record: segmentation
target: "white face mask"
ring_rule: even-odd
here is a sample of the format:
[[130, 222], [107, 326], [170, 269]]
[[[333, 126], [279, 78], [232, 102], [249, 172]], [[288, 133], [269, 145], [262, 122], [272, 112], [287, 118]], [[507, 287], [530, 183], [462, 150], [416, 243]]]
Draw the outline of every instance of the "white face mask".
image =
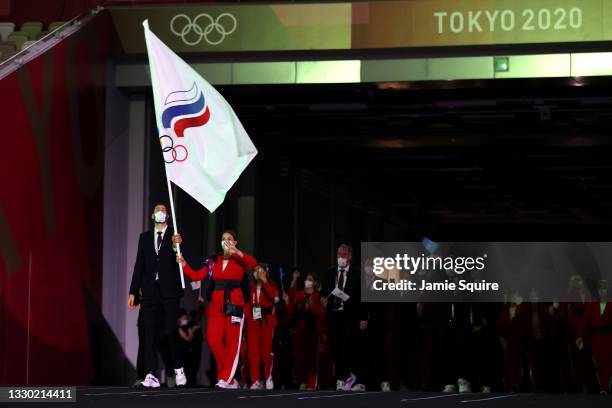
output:
[[346, 268], [348, 265], [348, 259], [339, 257], [337, 259], [337, 263], [340, 268]]
[[225, 251], [229, 250], [229, 246], [227, 242], [223, 240], [221, 242], [222, 249]]
[[188, 321], [185, 319], [181, 319], [180, 322], [180, 326], [184, 326], [188, 324]]
[[154, 213], [154, 221], [157, 223], [162, 223], [166, 222], [167, 216], [167, 214], [161, 211], [158, 211]]
[[304, 283], [304, 287], [307, 289], [309, 289], [313, 287], [313, 281], [311, 280], [305, 280]]

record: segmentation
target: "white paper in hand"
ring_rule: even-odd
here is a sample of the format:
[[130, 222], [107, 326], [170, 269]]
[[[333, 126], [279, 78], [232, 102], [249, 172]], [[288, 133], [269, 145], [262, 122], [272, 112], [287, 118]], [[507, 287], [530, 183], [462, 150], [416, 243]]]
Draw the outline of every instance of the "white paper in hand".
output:
[[345, 302], [351, 297], [343, 291], [337, 287], [331, 292], [331, 295], [335, 296]]
[[201, 283], [200, 281], [192, 281], [191, 284], [192, 290], [196, 290], [200, 289]]

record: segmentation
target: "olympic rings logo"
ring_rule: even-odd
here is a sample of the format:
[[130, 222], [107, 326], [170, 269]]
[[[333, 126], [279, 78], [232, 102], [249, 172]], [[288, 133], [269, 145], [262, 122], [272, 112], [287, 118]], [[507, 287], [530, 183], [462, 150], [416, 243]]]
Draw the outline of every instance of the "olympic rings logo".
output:
[[[206, 13], [198, 14], [192, 22], [190, 17], [185, 14], [178, 14], [173, 17], [170, 22], [170, 28], [173, 34], [180, 37], [185, 44], [191, 46], [197, 45], [204, 39], [210, 45], [218, 45], [229, 35], [235, 31], [237, 27], [237, 21], [234, 15], [226, 12], [221, 14], [215, 19], [210, 15]], [[182, 29], [178, 30], [176, 26], [179, 20], [184, 22]], [[193, 31], [195, 34], [194, 40], [190, 40], [186, 37]], [[214, 31], [216, 34], [211, 36]], [[215, 39], [218, 35], [219, 39]]]
[[[175, 162], [184, 162], [188, 157], [188, 152], [185, 146], [178, 144], [175, 147], [173, 138], [167, 135], [163, 135], [159, 137], [159, 138], [162, 149], [163, 156], [165, 163], [169, 164]], [[169, 145], [164, 145], [164, 140], [169, 139]], [[167, 153], [171, 153], [170, 154], [171, 159], [169, 161]]]

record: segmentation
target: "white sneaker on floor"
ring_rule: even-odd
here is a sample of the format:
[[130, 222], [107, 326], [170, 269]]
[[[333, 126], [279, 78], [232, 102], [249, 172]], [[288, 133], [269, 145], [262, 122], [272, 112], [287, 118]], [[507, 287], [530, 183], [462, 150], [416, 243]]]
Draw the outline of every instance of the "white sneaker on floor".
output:
[[261, 383], [258, 379], [257, 381], [253, 383], [250, 387], [251, 390], [259, 390], [263, 388]]
[[339, 391], [344, 390], [345, 386], [344, 381], [340, 380], [337, 380], [336, 385], [336, 390]]
[[351, 390], [354, 385], [355, 385], [357, 378], [352, 372], [350, 375], [344, 383], [344, 390], [348, 391]]
[[349, 390], [354, 391], [366, 391], [366, 388], [364, 384], [363, 384], [357, 383], [359, 384], [356, 384]]
[[459, 389], [459, 393], [471, 393], [471, 383], [468, 381], [462, 378], [459, 378], [458, 381]]
[[452, 393], [456, 392], [456, 388], [454, 384], [447, 384], [444, 388], [442, 392], [447, 393]]
[[491, 393], [491, 387], [489, 386], [483, 386], [482, 389], [482, 393]]
[[274, 385], [273, 380], [271, 376], [270, 375], [266, 381], [266, 387], [264, 387], [268, 390], [270, 390], [274, 389]]
[[240, 388], [239, 382], [234, 379], [233, 380], [231, 383], [229, 383], [224, 380], [220, 380], [216, 385], [217, 388], [228, 389], [236, 389]]
[[152, 374], [147, 374], [145, 380], [140, 383], [141, 386], [147, 388], [159, 388], [160, 386], [159, 380]]
[[381, 383], [381, 390], [384, 392], [390, 392], [391, 390], [390, 383], [386, 381]]
[[183, 367], [180, 368], [176, 369], [175, 370], [175, 380], [176, 386], [185, 386], [187, 382]]
[[301, 383], [299, 387], [299, 390], [306, 390], [307, 388], [307, 384], [305, 383]]

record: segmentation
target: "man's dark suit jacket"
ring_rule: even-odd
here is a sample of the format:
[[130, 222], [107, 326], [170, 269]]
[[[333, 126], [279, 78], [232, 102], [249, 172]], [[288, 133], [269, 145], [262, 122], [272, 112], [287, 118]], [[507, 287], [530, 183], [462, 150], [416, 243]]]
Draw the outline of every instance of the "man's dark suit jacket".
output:
[[[347, 282], [343, 291], [351, 297], [344, 303], [344, 312], [350, 319], [359, 320], [368, 320], [368, 308], [366, 304], [361, 303], [361, 271], [351, 264], [347, 276]], [[336, 285], [336, 278], [338, 274], [338, 267], [336, 266], [326, 271], [323, 277], [321, 295], [324, 297], [329, 295], [334, 289]], [[333, 313], [333, 307], [335, 296], [332, 295], [328, 297], [327, 314]], [[338, 285], [342, 290], [342, 284]]]
[[176, 255], [172, 247], [172, 240], [173, 230], [169, 226], [165, 232], [159, 254], [155, 253], [154, 242], [155, 229], [148, 231], [141, 234], [139, 238], [137, 257], [133, 272], [130, 288], [130, 294], [134, 294], [137, 299], [139, 290], [142, 287], [142, 301], [154, 300], [156, 295], [155, 280], [156, 273], [158, 273], [160, 291], [163, 298], [170, 298], [181, 297], [183, 294], [179, 272], [179, 268], [176, 259]]

